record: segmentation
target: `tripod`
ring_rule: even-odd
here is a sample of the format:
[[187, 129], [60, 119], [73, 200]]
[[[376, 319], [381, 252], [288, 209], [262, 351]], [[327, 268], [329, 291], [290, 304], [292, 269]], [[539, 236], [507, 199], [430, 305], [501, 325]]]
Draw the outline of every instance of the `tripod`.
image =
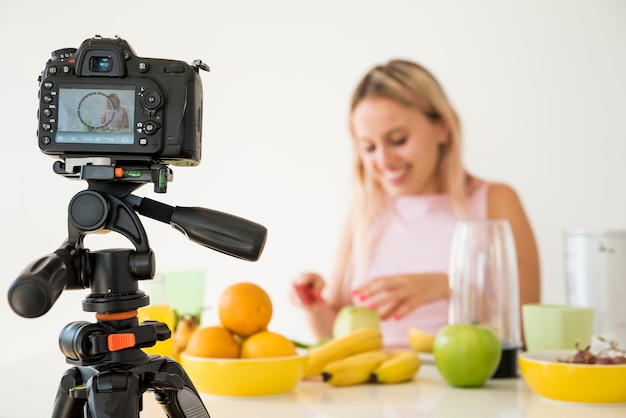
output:
[[[111, 160], [92, 164], [59, 161], [54, 165], [55, 172], [70, 177], [78, 176], [88, 181], [88, 189], [77, 193], [70, 201], [68, 211], [68, 238], [56, 251], [35, 261], [25, 269], [9, 288], [9, 302], [15, 313], [28, 318], [39, 317], [48, 311], [64, 289], [90, 289], [91, 293], [83, 300], [83, 311], [95, 313], [97, 323], [78, 321], [64, 326], [59, 337], [59, 346], [68, 363], [74, 365], [62, 375], [54, 404], [52, 418], [137, 418], [142, 408], [142, 395], [151, 390], [167, 416], [173, 418], [209, 418], [208, 413], [194, 385], [181, 366], [171, 358], [157, 355], [148, 356], [140, 349], [170, 338], [172, 332], [165, 323], [151, 321], [138, 324], [137, 309], [149, 304], [149, 297], [138, 286], [138, 280], [151, 280], [155, 272], [155, 259], [145, 231], [137, 213], [170, 224], [199, 244], [226, 254], [251, 261], [257, 261], [264, 246], [267, 232], [265, 227], [235, 216], [204, 208], [172, 207], [156, 201], [135, 196], [131, 192], [147, 182], [154, 182], [156, 192], [165, 193], [167, 181], [172, 178], [170, 168], [161, 164], [125, 164], [116, 167]], [[132, 242], [136, 249], [111, 249], [91, 252], [83, 246], [86, 234], [100, 231], [113, 231], [121, 234]]]

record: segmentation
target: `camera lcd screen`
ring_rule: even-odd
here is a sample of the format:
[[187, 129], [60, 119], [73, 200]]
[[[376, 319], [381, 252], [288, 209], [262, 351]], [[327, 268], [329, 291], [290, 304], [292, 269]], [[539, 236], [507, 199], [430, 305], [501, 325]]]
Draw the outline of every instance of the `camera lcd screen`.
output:
[[58, 98], [58, 125], [55, 139], [57, 143], [91, 144], [106, 145], [132, 145], [134, 141], [134, 131], [135, 87], [131, 85], [127, 86], [107, 86], [99, 85], [88, 88], [60, 84]]

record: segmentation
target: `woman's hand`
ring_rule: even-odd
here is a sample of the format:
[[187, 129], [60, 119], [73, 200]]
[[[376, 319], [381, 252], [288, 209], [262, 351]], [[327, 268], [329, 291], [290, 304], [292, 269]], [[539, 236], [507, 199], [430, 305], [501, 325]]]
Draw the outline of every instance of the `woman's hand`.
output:
[[291, 292], [290, 292], [292, 301], [298, 306], [303, 307], [312, 330], [318, 339], [323, 339], [332, 338], [332, 332], [334, 320], [337, 312], [336, 308], [332, 306], [322, 297], [321, 293], [325, 286], [325, 282], [321, 276], [315, 273], [303, 273], [292, 283]]
[[398, 275], [379, 277], [352, 291], [353, 295], [358, 297], [365, 305], [372, 309], [377, 309], [382, 320], [392, 318], [398, 321], [420, 306], [442, 299], [448, 300], [449, 290], [448, 279], [447, 275], [439, 273], [432, 274], [404, 275]]
[[291, 296], [294, 303], [300, 306], [307, 307], [324, 301], [321, 295], [321, 293], [326, 284], [323, 279], [319, 274], [313, 273], [303, 273], [293, 282]]

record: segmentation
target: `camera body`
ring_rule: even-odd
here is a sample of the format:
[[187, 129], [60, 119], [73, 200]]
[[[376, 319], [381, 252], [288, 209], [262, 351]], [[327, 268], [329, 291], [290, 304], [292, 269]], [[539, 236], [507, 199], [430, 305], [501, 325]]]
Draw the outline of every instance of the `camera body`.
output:
[[199, 164], [201, 159], [202, 107], [202, 85], [198, 69], [209, 69], [198, 60], [193, 66], [181, 61], [138, 57], [126, 41], [119, 38], [102, 38], [97, 36], [83, 42], [77, 50], [72, 48], [54, 51], [40, 77], [38, 142], [43, 153], [61, 158], [106, 157], [119, 161], [173, 164], [179, 166]]

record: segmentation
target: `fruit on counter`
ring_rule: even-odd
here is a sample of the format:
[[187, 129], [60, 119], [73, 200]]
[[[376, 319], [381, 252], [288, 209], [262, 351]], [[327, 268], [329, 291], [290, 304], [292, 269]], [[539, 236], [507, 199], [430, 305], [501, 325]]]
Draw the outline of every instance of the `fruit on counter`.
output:
[[435, 363], [441, 375], [448, 384], [455, 387], [479, 387], [484, 385], [495, 372], [499, 364], [502, 353], [500, 340], [493, 330], [483, 326], [471, 324], [450, 324], [442, 328], [436, 335], [433, 348]]
[[[268, 294], [258, 285], [246, 282], [240, 282], [227, 288], [220, 296], [219, 324], [195, 329], [188, 338], [185, 351], [189, 356], [223, 358], [266, 358], [271, 357], [294, 356], [298, 354], [295, 344], [283, 335], [267, 329], [272, 313], [272, 305]], [[180, 330], [182, 340], [193, 327], [193, 318], [189, 318], [185, 328]], [[240, 312], [248, 312], [247, 316], [242, 316]]]
[[240, 355], [240, 344], [232, 333], [223, 326], [216, 325], [199, 328], [193, 333], [188, 342], [185, 353], [191, 356], [221, 358], [238, 358]]
[[416, 352], [411, 349], [405, 349], [398, 351], [388, 351], [381, 348], [354, 354], [331, 362], [324, 367], [321, 374], [324, 381], [334, 386], [346, 386], [370, 382], [375, 383], [399, 383], [411, 380], [419, 370], [421, 366], [421, 362]]
[[362, 328], [342, 337], [332, 339], [322, 345], [312, 348], [309, 352], [307, 365], [305, 373], [305, 377], [311, 377], [320, 375], [325, 367], [332, 362], [359, 353], [372, 350], [377, 350], [382, 348], [382, 335], [379, 328]]
[[266, 329], [271, 319], [273, 311], [271, 299], [264, 289], [254, 283], [244, 282], [240, 282], [226, 288], [220, 296], [218, 306], [218, 313], [221, 324], [238, 336], [245, 338], [255, 333]]
[[176, 326], [176, 330], [172, 336], [173, 346], [172, 350], [174, 358], [178, 357], [182, 351], [184, 351], [191, 337], [198, 327], [198, 321], [195, 317], [191, 316], [189, 317], [181, 318]]
[[380, 328], [380, 321], [378, 312], [375, 310], [359, 306], [345, 306], [336, 315], [333, 325], [333, 338], [340, 338], [356, 330], [363, 328]]
[[591, 351], [591, 346], [588, 346], [584, 349], [580, 349], [577, 341], [575, 345], [577, 350], [576, 353], [564, 359], [557, 359], [558, 362], [565, 362], [581, 364], [596, 364], [601, 365], [626, 364], [626, 350], [621, 349], [616, 341], [609, 341], [602, 337], [598, 336], [597, 338], [601, 343], [605, 343], [605, 347], [595, 353]]
[[408, 339], [409, 345], [415, 352], [422, 353], [433, 353], [433, 346], [435, 338], [435, 335], [432, 334], [418, 328], [410, 327], [408, 330]]
[[308, 351], [309, 351], [322, 345], [331, 340], [333, 339], [331, 338], [322, 338], [317, 341], [318, 342], [311, 343], [307, 343], [295, 340], [290, 340], [295, 346], [298, 349], [304, 349]]
[[335, 386], [345, 386], [358, 384], [368, 382], [371, 374], [378, 366], [388, 358], [388, 354], [380, 350], [370, 350], [368, 351], [352, 355], [332, 362], [326, 365], [322, 372], [323, 381]]
[[419, 370], [422, 362], [414, 350], [402, 350], [391, 354], [390, 354], [389, 358], [384, 361], [375, 369], [371, 373], [370, 381], [377, 383], [395, 383], [404, 382], [412, 379]]
[[244, 340], [241, 346], [241, 358], [262, 358], [288, 356], [296, 355], [297, 353], [294, 343], [281, 334], [265, 330], [267, 331], [261, 331], [250, 336]]

